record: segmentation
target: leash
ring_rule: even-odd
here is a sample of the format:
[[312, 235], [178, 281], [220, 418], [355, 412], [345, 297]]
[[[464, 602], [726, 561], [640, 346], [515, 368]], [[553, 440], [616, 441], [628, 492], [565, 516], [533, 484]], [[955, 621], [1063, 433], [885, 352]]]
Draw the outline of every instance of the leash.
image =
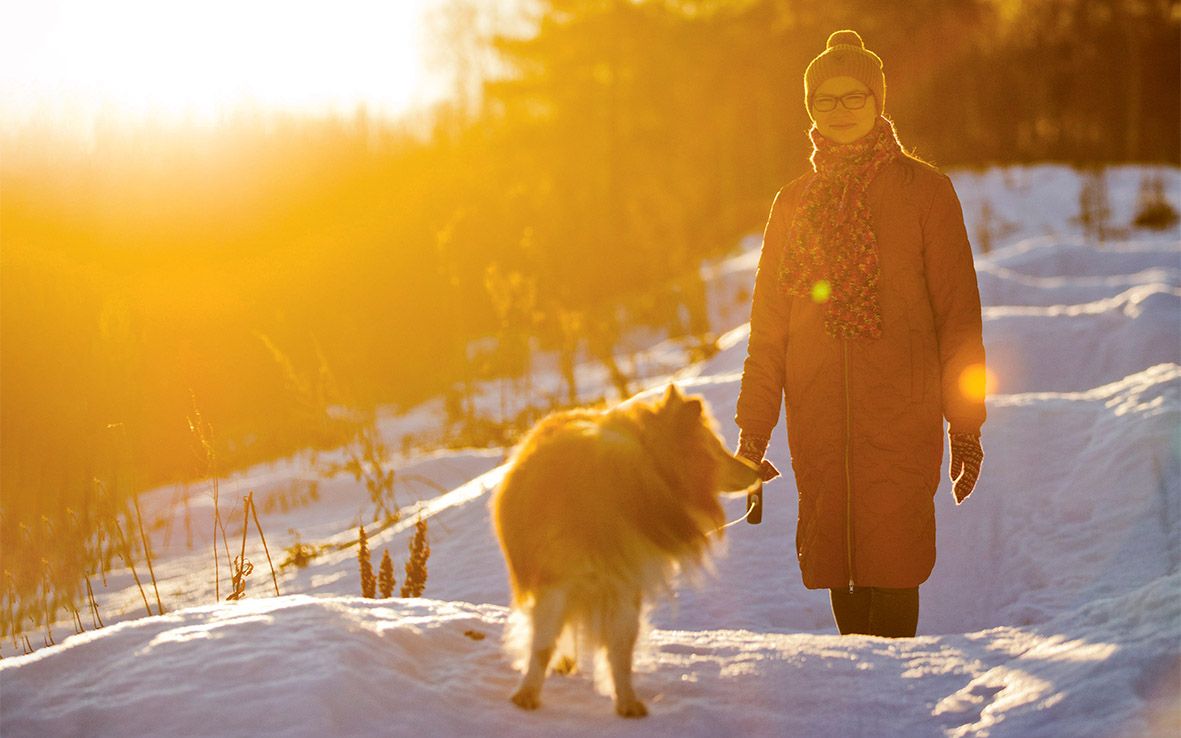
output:
[[762, 519], [763, 485], [781, 474], [770, 461], [763, 459], [760, 464], [760, 474], [761, 478], [756, 489], [747, 495], [748, 506], [745, 514], [733, 521], [724, 524], [711, 532], [718, 532], [744, 521], [753, 524], [760, 524]]
[[[747, 498], [748, 506], [746, 511], [742, 516], [715, 529], [712, 533], [716, 533], [735, 525], [744, 521], [748, 521], [753, 524], [761, 523], [762, 497], [762, 482], [760, 482], [757, 491], [748, 494]], [[757, 515], [751, 515], [757, 512]]]

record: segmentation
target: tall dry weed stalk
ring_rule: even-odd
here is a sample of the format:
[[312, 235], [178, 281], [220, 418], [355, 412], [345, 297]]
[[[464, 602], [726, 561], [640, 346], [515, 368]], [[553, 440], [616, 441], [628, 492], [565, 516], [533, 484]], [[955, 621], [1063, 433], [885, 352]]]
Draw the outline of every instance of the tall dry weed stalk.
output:
[[250, 508], [257, 531], [264, 548], [272, 578], [276, 596], [280, 596], [276, 572], [273, 564], [262, 528], [258, 517], [257, 508], [253, 499], [253, 491], [251, 491], [246, 498], [246, 503]]
[[89, 575], [86, 575], [85, 578], [88, 600], [91, 610], [93, 627], [98, 628], [105, 627], [100, 616], [97, 603], [93, 591]]
[[395, 584], [395, 580], [392, 561], [388, 549], [384, 549], [382, 560], [380, 564], [378, 580], [380, 593], [382, 598], [391, 598]]
[[376, 598], [376, 586], [365, 529], [363, 525], [359, 527], [358, 550], [358, 556], [362, 596], [368, 598]]
[[402, 597], [420, 597], [425, 589], [427, 578], [427, 561], [430, 555], [430, 547], [427, 538], [427, 521], [420, 517], [417, 521], [415, 527], [415, 534], [409, 545], [409, 551], [410, 555], [405, 567], [406, 576], [400, 593]]
[[342, 463], [328, 465], [324, 472], [325, 476], [331, 477], [343, 472], [351, 474], [357, 482], [364, 481], [370, 500], [374, 505], [373, 521], [388, 524], [400, 520], [400, 509], [394, 494], [396, 472], [394, 468], [387, 466], [388, 449], [380, 439], [373, 419], [357, 427], [350, 442], [344, 448], [347, 459]]
[[153, 614], [136, 567], [131, 543], [124, 533], [123, 529], [118, 520], [118, 511], [114, 499], [103, 482], [96, 478], [94, 481], [96, 492], [100, 498], [105, 498], [109, 504], [110, 516], [106, 522], [118, 536], [113, 547], [123, 560], [124, 564], [131, 573], [143, 600], [148, 617]]
[[20, 625], [16, 615], [18, 597], [12, 573], [8, 569], [4, 569], [3, 573], [5, 598], [3, 602], [4, 610], [4, 617], [1, 626], [0, 635], [11, 636], [14, 647], [19, 647], [18, 640]]
[[49, 604], [50, 580], [48, 560], [42, 557], [41, 561], [43, 566], [42, 595], [42, 603], [45, 617], [44, 624], [46, 632], [46, 645], [55, 645], [52, 635], [52, 629], [53, 617], [50, 611]]
[[253, 564], [245, 558], [245, 548], [249, 519], [249, 497], [244, 497], [243, 502], [243, 514], [242, 535], [240, 555], [234, 559], [232, 573], [232, 593], [226, 597], [228, 601], [235, 601], [241, 599], [245, 596], [246, 578], [253, 572]]
[[140, 532], [145, 557], [152, 583], [157, 604], [157, 614], [164, 615], [164, 610], [161, 599], [156, 578], [154, 574], [154, 569], [151, 554], [150, 542], [145, 530], [138, 500], [138, 493], [132, 492], [132, 498]]
[[131, 572], [144, 603], [147, 615], [152, 616], [152, 612], [141, 581], [135, 567], [130, 543], [124, 534], [121, 526], [116, 518], [111, 521], [119, 535], [120, 549], [125, 564]]
[[188, 419], [190, 431], [196, 438], [203, 452], [206, 465], [206, 471], [212, 483], [213, 507], [213, 531], [212, 542], [215, 573], [215, 601], [220, 601], [220, 567], [217, 549], [217, 537], [220, 529], [226, 559], [232, 571], [232, 560], [228, 547], [228, 539], [220, 513], [219, 500], [219, 479], [217, 465], [217, 456], [213, 440], [213, 429], [211, 424], [204, 420], [197, 405], [195, 394], [192, 394], [193, 414]]
[[260, 524], [252, 490], [243, 499], [243, 515], [242, 538], [239, 556], [234, 559], [232, 573], [232, 593], [226, 597], [231, 601], [241, 599], [245, 596], [246, 586], [246, 579], [253, 571], [253, 564], [245, 556], [245, 547], [249, 522], [252, 517], [261, 541], [268, 561], [276, 597], [280, 594], [277, 582], [277, 577], [262, 528]]
[[0, 637], [10, 641], [17, 650], [26, 649], [25, 631], [45, 630], [41, 642], [48, 646], [56, 643], [53, 626], [60, 613], [70, 620], [74, 631], [86, 630], [80, 622], [79, 605], [86, 598], [85, 579], [100, 557], [96, 543], [106, 520], [94, 514], [99, 506], [95, 489], [91, 486], [85, 518], [70, 505], [60, 509], [52, 516], [42, 513], [35, 522], [10, 518], [0, 511], [0, 537], [4, 538], [5, 549], [0, 556]]

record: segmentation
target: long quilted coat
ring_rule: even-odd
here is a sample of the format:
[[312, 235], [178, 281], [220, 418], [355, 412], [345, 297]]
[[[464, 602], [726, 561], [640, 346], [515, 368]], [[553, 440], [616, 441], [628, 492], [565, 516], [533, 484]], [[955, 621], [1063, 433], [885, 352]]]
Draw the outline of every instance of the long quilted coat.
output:
[[766, 228], [753, 298], [750, 337], [735, 420], [744, 432], [769, 438], [784, 406], [792, 465], [800, 497], [796, 545], [804, 583], [809, 588], [836, 588], [852, 586], [915, 587], [928, 579], [935, 562], [934, 496], [942, 469], [944, 417], [953, 432], [978, 432], [986, 417], [983, 398], [965, 395], [959, 379], [967, 367], [984, 365], [980, 301], [973, 261], [959, 202], [949, 179], [932, 167], [907, 157], [886, 165], [870, 185], [866, 194], [879, 253], [882, 338], [832, 339], [824, 330], [824, 306], [808, 298], [787, 296], [779, 284], [779, 265], [793, 215], [811, 172], [791, 182], [777, 194]]

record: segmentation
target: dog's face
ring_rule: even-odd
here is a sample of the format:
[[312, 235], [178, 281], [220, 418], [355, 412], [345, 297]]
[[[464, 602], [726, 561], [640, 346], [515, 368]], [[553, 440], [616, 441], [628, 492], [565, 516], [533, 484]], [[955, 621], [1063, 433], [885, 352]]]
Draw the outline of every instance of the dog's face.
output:
[[717, 429], [717, 423], [700, 397], [686, 397], [671, 383], [655, 409], [657, 418], [656, 427], [674, 442], [664, 446], [672, 451], [659, 461], [664, 464], [712, 479], [714, 492], [743, 492], [755, 485], [760, 479], [757, 465], [730, 453]]

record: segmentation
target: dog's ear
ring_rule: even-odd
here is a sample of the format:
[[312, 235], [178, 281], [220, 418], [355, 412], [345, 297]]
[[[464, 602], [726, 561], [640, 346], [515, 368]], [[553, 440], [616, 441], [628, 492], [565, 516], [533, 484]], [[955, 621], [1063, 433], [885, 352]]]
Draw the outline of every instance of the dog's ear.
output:
[[670, 383], [664, 396], [660, 412], [678, 424], [688, 424], [699, 423], [703, 412], [703, 402], [699, 396], [687, 397], [680, 392], [676, 385]]
[[670, 382], [662, 399], [662, 404], [667, 407], [671, 407], [683, 402], [683, 396], [675, 384], [671, 383]]

